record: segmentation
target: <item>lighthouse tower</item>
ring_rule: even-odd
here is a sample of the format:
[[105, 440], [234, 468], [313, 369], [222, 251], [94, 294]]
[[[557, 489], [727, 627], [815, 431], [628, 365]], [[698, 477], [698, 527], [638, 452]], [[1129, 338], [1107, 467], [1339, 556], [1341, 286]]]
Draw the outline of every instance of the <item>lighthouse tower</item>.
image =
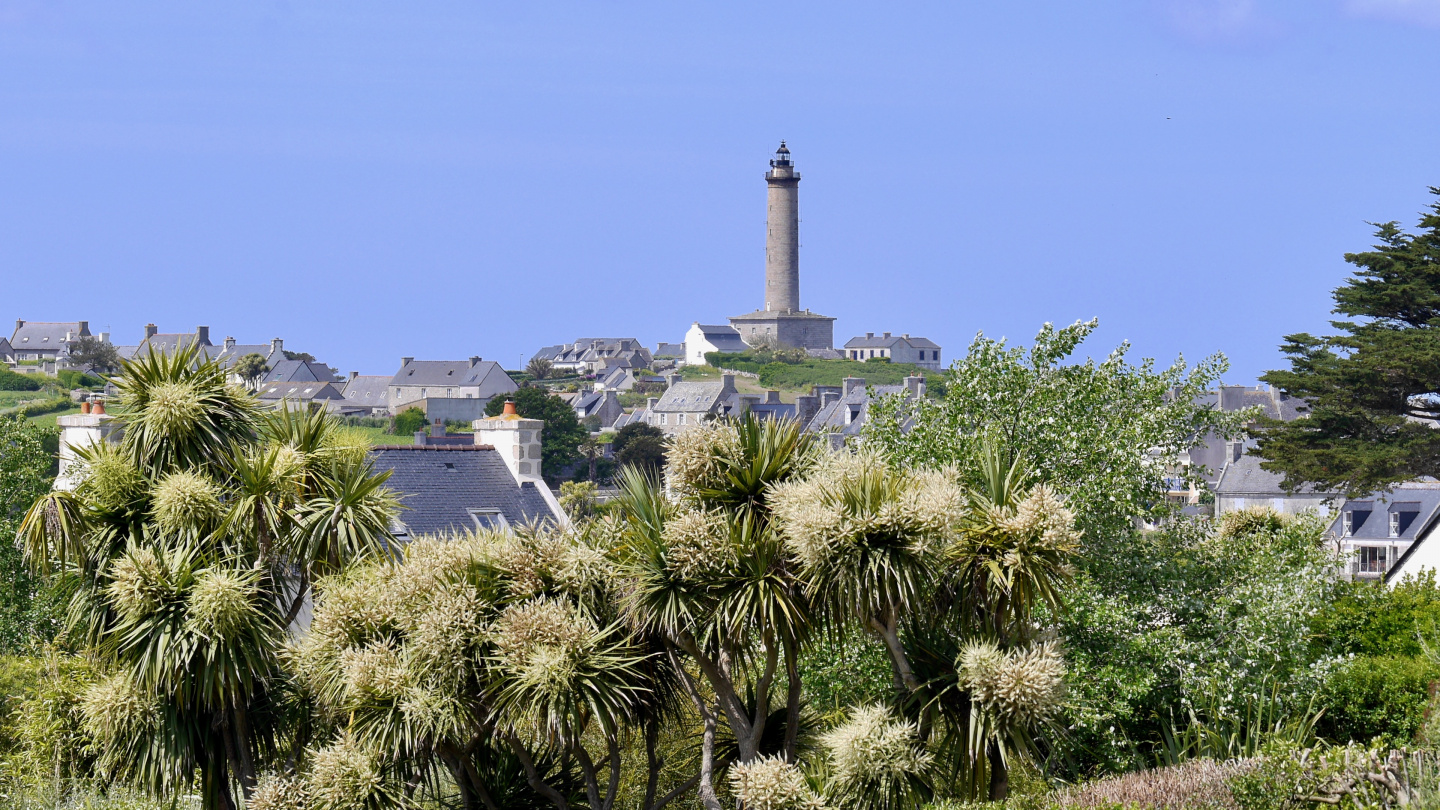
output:
[[798, 184], [801, 176], [795, 169], [788, 146], [783, 140], [769, 163], [770, 168], [765, 174], [767, 198], [766, 275], [763, 307], [754, 312], [729, 318], [730, 324], [748, 345], [774, 344], [808, 349], [833, 348], [833, 318], [809, 312], [800, 308], [799, 286]]
[[767, 221], [765, 311], [776, 312], [794, 312], [800, 309], [799, 296], [798, 184], [801, 176], [795, 171], [788, 146], [782, 140], [765, 176], [768, 188]]

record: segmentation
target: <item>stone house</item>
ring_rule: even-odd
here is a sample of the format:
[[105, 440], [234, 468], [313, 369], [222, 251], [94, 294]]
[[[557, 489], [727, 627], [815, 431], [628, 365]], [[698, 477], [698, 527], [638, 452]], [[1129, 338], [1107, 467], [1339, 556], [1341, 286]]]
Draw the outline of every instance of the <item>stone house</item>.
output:
[[1284, 475], [1265, 470], [1260, 466], [1262, 461], [1258, 456], [1246, 452], [1245, 442], [1235, 441], [1227, 444], [1230, 459], [1222, 467], [1216, 483], [1212, 488], [1215, 498], [1215, 514], [1217, 518], [1227, 513], [1255, 507], [1264, 507], [1288, 515], [1296, 515], [1311, 511], [1324, 514], [1330, 511], [1329, 502], [1340, 497], [1340, 493], [1317, 491], [1307, 485], [1288, 493], [1283, 487]]
[[402, 365], [389, 382], [389, 407], [392, 413], [397, 413], [415, 401], [428, 398], [448, 398], [488, 400], [518, 390], [518, 386], [495, 361], [484, 361], [476, 355], [464, 361], [418, 361], [411, 357], [402, 358]]
[[537, 352], [532, 359], [548, 360], [555, 371], [581, 375], [597, 374], [612, 368], [648, 369], [653, 359], [650, 351], [635, 338], [582, 338], [573, 343], [546, 347]]
[[846, 377], [840, 387], [824, 386], [813, 386], [811, 393], [797, 398], [797, 412], [806, 432], [828, 435], [832, 448], [838, 449], [861, 434], [868, 416], [868, 409], [876, 399], [897, 394], [909, 398], [923, 398], [927, 392], [924, 377], [911, 376], [905, 378], [903, 384], [868, 387], [864, 378]]
[[703, 325], [696, 321], [687, 332], [684, 344], [684, 362], [688, 365], [704, 366], [708, 364], [705, 358], [706, 352], [720, 352], [735, 353], [747, 351], [750, 347], [741, 339], [740, 334], [734, 327], [725, 325]]
[[577, 397], [570, 403], [578, 420], [583, 423], [589, 417], [598, 417], [600, 429], [610, 428], [620, 416], [625, 413], [615, 390], [596, 390]]
[[388, 413], [389, 406], [388, 395], [391, 376], [379, 375], [362, 375], [357, 372], [352, 371], [341, 389], [344, 400], [341, 407], [356, 415], [373, 415], [381, 413]]
[[309, 408], [323, 408], [329, 410], [338, 410], [344, 399], [338, 385], [329, 381], [306, 381], [286, 382], [276, 381], [262, 384], [256, 395], [262, 404], [277, 409], [284, 407], [289, 410]]
[[1398, 484], [1388, 491], [1361, 498], [1343, 500], [1326, 533], [1326, 538], [1347, 560], [1345, 573], [1349, 578], [1380, 579], [1397, 566], [1415, 544], [1428, 537], [1440, 519], [1440, 483], [1431, 479]]
[[63, 368], [67, 365], [70, 345], [81, 337], [92, 337], [87, 321], [67, 322], [36, 322], [17, 319], [15, 329], [8, 342], [12, 359], [9, 363], [21, 371]]
[[10, 343], [8, 338], [0, 336], [0, 362], [8, 366], [15, 366], [15, 360], [13, 348]]
[[895, 363], [906, 363], [937, 371], [942, 370], [941, 357], [941, 347], [928, 339], [907, 334], [893, 336], [888, 331], [877, 337], [872, 331], [861, 337], [852, 338], [844, 345], [843, 358], [862, 362], [874, 358], [888, 358]]
[[329, 367], [324, 364], [315, 361], [287, 360], [282, 359], [271, 366], [271, 370], [264, 378], [264, 383], [281, 382], [337, 382]]

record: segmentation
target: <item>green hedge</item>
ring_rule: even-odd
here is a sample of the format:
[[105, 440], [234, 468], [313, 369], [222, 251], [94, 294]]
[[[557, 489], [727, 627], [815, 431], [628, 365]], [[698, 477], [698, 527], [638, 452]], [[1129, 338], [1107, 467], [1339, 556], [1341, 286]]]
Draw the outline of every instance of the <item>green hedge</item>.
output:
[[1378, 738], [1388, 747], [1403, 747], [1413, 744], [1423, 722], [1431, 685], [1440, 679], [1440, 667], [1425, 656], [1358, 656], [1339, 665], [1328, 677], [1317, 702], [1324, 710], [1317, 729], [1322, 737], [1339, 743], [1352, 742], [1367, 743]]
[[72, 369], [64, 369], [57, 371], [56, 375], [61, 384], [68, 390], [79, 388], [102, 388], [105, 384], [105, 380], [97, 376]]
[[42, 387], [42, 382], [31, 375], [15, 373], [7, 368], [0, 367], [0, 390], [17, 391], [37, 391]]
[[69, 398], [57, 398], [29, 404], [21, 407], [12, 412], [21, 417], [30, 417], [67, 410], [76, 406]]

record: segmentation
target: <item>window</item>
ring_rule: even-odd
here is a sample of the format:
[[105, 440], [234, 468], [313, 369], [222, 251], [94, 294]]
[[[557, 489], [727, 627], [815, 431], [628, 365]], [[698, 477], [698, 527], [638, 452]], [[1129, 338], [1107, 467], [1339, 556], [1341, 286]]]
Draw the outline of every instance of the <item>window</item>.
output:
[[1375, 547], [1365, 546], [1356, 549], [1357, 572], [1365, 573], [1384, 574], [1388, 569], [1387, 549], [1383, 547]]
[[1398, 537], [1400, 533], [1400, 513], [1396, 511], [1389, 512], [1389, 537]]
[[686, 414], [682, 413], [677, 415], [677, 425], [686, 425]]
[[500, 510], [491, 508], [471, 508], [467, 510], [478, 529], [482, 530], [503, 531], [509, 528], [508, 522]]
[[426, 398], [427, 394], [427, 389], [425, 388], [421, 388], [420, 391], [420, 398]]
[[1354, 528], [1353, 517], [1353, 511], [1347, 510], [1342, 513], [1342, 536], [1352, 536]]

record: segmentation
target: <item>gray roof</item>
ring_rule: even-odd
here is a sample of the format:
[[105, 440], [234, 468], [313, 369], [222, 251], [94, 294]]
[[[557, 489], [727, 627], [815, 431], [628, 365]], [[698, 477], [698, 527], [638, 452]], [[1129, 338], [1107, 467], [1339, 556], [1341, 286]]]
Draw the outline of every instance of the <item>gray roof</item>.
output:
[[[1401, 484], [1389, 492], [1377, 493], [1367, 498], [1347, 500], [1331, 525], [1332, 536], [1339, 537], [1343, 527], [1343, 512], [1352, 512], [1352, 529], [1350, 538], [1356, 540], [1384, 540], [1398, 542], [1413, 542], [1435, 519], [1440, 511], [1440, 489], [1433, 484], [1426, 487], [1414, 487]], [[1391, 511], [1399, 514], [1399, 533], [1393, 537], [1390, 533], [1390, 515]]]
[[344, 398], [336, 385], [330, 382], [312, 381], [276, 381], [263, 384], [256, 396], [262, 400], [274, 400], [287, 399], [297, 401], [328, 400], [340, 400]]
[[329, 367], [322, 363], [298, 360], [281, 360], [272, 364], [271, 371], [264, 377], [264, 382], [313, 382], [322, 381], [327, 382], [334, 381], [334, 376], [330, 371]]
[[669, 343], [663, 342], [658, 344], [653, 354], [654, 357], [684, 357], [684, 343]]
[[1286, 492], [1281, 485], [1284, 480], [1284, 475], [1261, 469], [1262, 459], [1256, 455], [1247, 453], [1237, 460], [1225, 464], [1213, 489], [1217, 495], [1236, 496], [1261, 495], [1275, 497], [1282, 497], [1293, 494], [1318, 495], [1328, 495], [1333, 493], [1318, 492], [1310, 485], [1303, 485], [1291, 493]]
[[566, 345], [562, 345], [548, 346], [541, 349], [532, 356], [531, 360], [543, 360], [552, 361], [567, 349]]
[[879, 336], [869, 335], [868, 336], [851, 338], [843, 347], [848, 349], [869, 348], [888, 348], [903, 343], [917, 349], [940, 349], [938, 345], [923, 337], [913, 337], [906, 335]]
[[1221, 386], [1218, 391], [1199, 395], [1195, 400], [1197, 404], [1217, 406], [1223, 412], [1232, 412], [1255, 406], [1259, 406], [1267, 417], [1286, 421], [1293, 421], [1308, 412], [1308, 407], [1304, 400], [1292, 396], [1272, 387]]
[[222, 367], [228, 369], [232, 367], [242, 358], [251, 354], [256, 354], [268, 360], [271, 356], [271, 344], [234, 344], [226, 345], [222, 344], [219, 348], [219, 354], [215, 356]]
[[[156, 354], [167, 354], [197, 341], [197, 333], [191, 332], [189, 333], [158, 333], [145, 338], [137, 348], [137, 353], [143, 354], [152, 349]], [[204, 351], [207, 358], [215, 356], [221, 353], [224, 349], [214, 349], [213, 344], [206, 342], [201, 344], [214, 350]]]
[[489, 445], [392, 446], [375, 447], [371, 453], [377, 470], [392, 471], [386, 486], [401, 496], [405, 509], [398, 517], [412, 536], [475, 529], [477, 524], [468, 509], [497, 509], [513, 527], [535, 520], [556, 520], [555, 516], [534, 482], [517, 483], [499, 454]]
[[86, 328], [82, 328], [82, 322], [32, 322], [26, 321], [17, 328], [10, 339], [11, 345], [17, 350], [58, 350], [64, 347], [66, 334], [70, 334], [72, 340], [82, 336], [89, 336], [88, 321], [84, 324]]
[[845, 359], [845, 355], [839, 350], [832, 348], [806, 348], [807, 355], [818, 359], [827, 359], [834, 360]]
[[733, 389], [726, 392], [724, 382], [681, 381], [670, 386], [661, 396], [655, 407], [656, 412], [692, 412], [707, 413], [724, 404], [724, 400], [734, 393]]
[[[819, 409], [806, 427], [810, 432], [838, 432], [846, 434], [859, 434], [863, 426], [871, 400], [865, 386], [857, 386], [847, 394], [843, 393], [836, 401]], [[903, 385], [873, 386], [877, 398], [904, 392], [908, 389]]]
[[472, 365], [468, 360], [454, 361], [436, 361], [412, 360], [401, 368], [391, 379], [390, 386], [479, 386], [479, 398], [488, 398], [501, 394], [515, 391], [519, 388], [495, 361], [480, 361]]
[[711, 325], [697, 324], [702, 334], [709, 338], [713, 336], [730, 336], [739, 337], [739, 332], [733, 326], [727, 325]]
[[130, 360], [138, 349], [138, 346], [128, 345], [116, 345], [115, 348], [118, 355], [123, 359]]
[[385, 406], [388, 402], [387, 395], [390, 377], [379, 375], [358, 375], [345, 382], [342, 392], [346, 400], [362, 405], [373, 407]]

